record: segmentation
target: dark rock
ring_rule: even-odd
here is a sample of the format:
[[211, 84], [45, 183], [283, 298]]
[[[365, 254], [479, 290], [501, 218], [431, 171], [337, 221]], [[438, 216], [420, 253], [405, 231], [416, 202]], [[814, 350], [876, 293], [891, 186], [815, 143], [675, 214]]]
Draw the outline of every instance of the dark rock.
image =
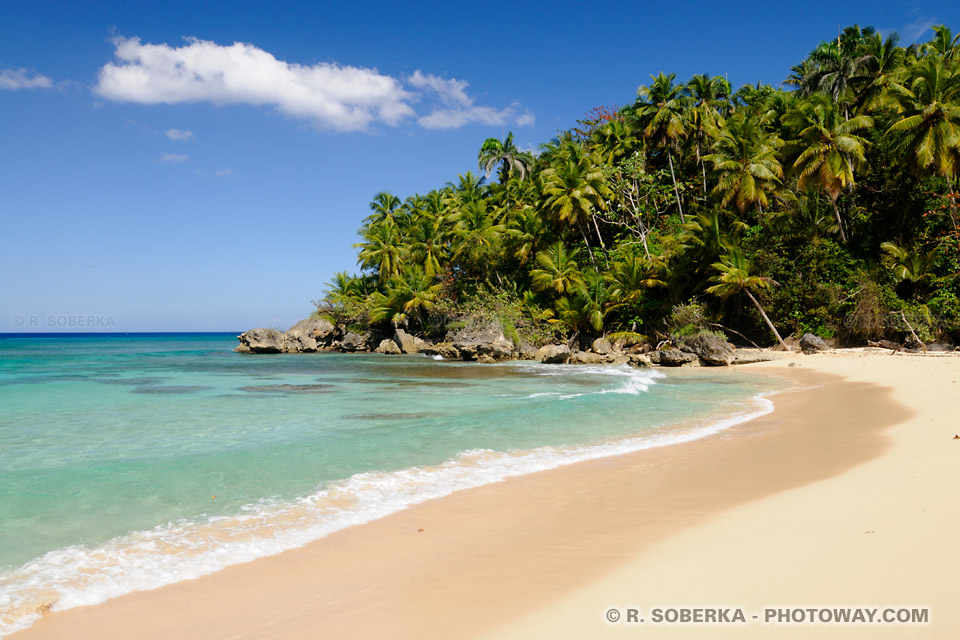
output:
[[801, 351], [805, 354], [814, 353], [828, 349], [826, 342], [820, 337], [810, 333], [805, 333], [800, 339], [799, 344]]
[[570, 348], [566, 345], [554, 345], [546, 345], [538, 349], [533, 358], [543, 363], [556, 364], [561, 364], [566, 362], [570, 357]]
[[651, 353], [650, 357], [651, 361], [661, 366], [672, 367], [676, 367], [691, 363], [698, 361], [698, 356], [695, 354], [671, 348]]
[[519, 349], [519, 358], [523, 360], [534, 360], [538, 348], [525, 341], [521, 341]]
[[285, 341], [285, 337], [283, 333], [274, 329], [260, 328], [256, 328], [243, 333], [238, 338], [240, 345], [237, 349], [238, 352], [245, 353], [280, 353], [284, 351]]
[[630, 365], [636, 367], [643, 368], [647, 368], [652, 366], [651, 358], [644, 354], [638, 353], [631, 353], [626, 356]]
[[403, 353], [400, 348], [393, 339], [383, 339], [375, 350], [376, 353], [396, 355]]
[[355, 332], [348, 332], [343, 338], [341, 342], [340, 347], [343, 351], [352, 352], [368, 350], [368, 344], [369, 334], [359, 334]]
[[709, 366], [727, 366], [732, 362], [735, 356], [735, 350], [733, 346], [715, 333], [703, 331], [693, 336], [683, 337], [678, 340], [678, 347], [683, 351], [695, 354], [700, 360], [702, 364]]
[[458, 350], [449, 342], [442, 342], [430, 345], [432, 344], [427, 344], [420, 352], [427, 355], [438, 355], [446, 359], [461, 359], [461, 356]]

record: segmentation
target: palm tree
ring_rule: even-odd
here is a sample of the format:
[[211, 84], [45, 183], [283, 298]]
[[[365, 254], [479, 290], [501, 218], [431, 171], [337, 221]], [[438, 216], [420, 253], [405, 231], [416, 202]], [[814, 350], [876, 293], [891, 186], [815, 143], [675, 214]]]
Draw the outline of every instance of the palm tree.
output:
[[831, 199], [839, 228], [842, 241], [847, 242], [837, 201], [842, 189], [853, 189], [855, 168], [865, 161], [866, 140], [854, 133], [874, 126], [871, 116], [862, 115], [846, 118], [841, 114], [837, 105], [828, 95], [812, 95], [783, 116], [783, 123], [798, 131], [797, 139], [792, 145], [799, 153], [792, 167], [798, 172], [798, 187], [802, 190], [812, 186], [822, 188]]
[[399, 274], [403, 261], [403, 254], [402, 241], [395, 224], [385, 222], [377, 224], [369, 224], [361, 230], [362, 242], [352, 245], [356, 248], [361, 248], [358, 257], [358, 263], [365, 269], [374, 269], [378, 274], [379, 283], [383, 284]]
[[711, 153], [703, 158], [711, 163], [721, 177], [713, 190], [721, 195], [724, 207], [732, 201], [741, 213], [756, 205], [760, 210], [769, 203], [770, 196], [777, 190], [783, 177], [783, 169], [776, 155], [783, 142], [773, 134], [764, 131], [757, 117], [739, 110], [726, 120], [726, 125], [714, 141]]
[[905, 52], [898, 44], [899, 35], [894, 31], [884, 40], [878, 32], [865, 38], [862, 45], [861, 68], [863, 82], [856, 99], [858, 112], [866, 113], [884, 106], [888, 101], [889, 89], [902, 69]]
[[376, 194], [369, 206], [373, 213], [363, 221], [373, 223], [386, 221], [395, 222], [395, 219], [401, 208], [401, 199], [387, 191], [383, 191]]
[[547, 224], [543, 217], [534, 210], [528, 209], [508, 220], [506, 233], [508, 240], [508, 244], [513, 254], [519, 261], [521, 265], [525, 265], [539, 250], [540, 244], [547, 235]]
[[[886, 254], [884, 262], [891, 271], [898, 284], [898, 294], [902, 288], [907, 297], [916, 291], [920, 291], [935, 278], [934, 266], [941, 246], [937, 245], [927, 252], [919, 249], [911, 251], [891, 242], [885, 242], [881, 244], [881, 248]], [[908, 283], [907, 287], [901, 287], [904, 283]]]
[[516, 170], [522, 180], [529, 174], [535, 163], [534, 157], [529, 152], [522, 152], [515, 146], [512, 132], [510, 132], [503, 141], [492, 137], [485, 140], [478, 154], [478, 162], [480, 169], [484, 171], [487, 178], [489, 178], [495, 166], [499, 165], [499, 181], [502, 186]]
[[530, 271], [533, 288], [538, 291], [551, 291], [559, 295], [570, 295], [581, 289], [584, 285], [583, 277], [578, 268], [576, 260], [578, 249], [568, 249], [563, 242], [558, 240], [543, 251], [539, 252], [536, 257], [537, 262], [541, 267]]
[[892, 84], [891, 89], [901, 117], [889, 127], [886, 135], [894, 139], [895, 151], [920, 173], [936, 174], [945, 178], [951, 186], [951, 215], [955, 229], [959, 229], [957, 220], [952, 186], [960, 172], [960, 74], [939, 57], [932, 56], [923, 59], [912, 67], [904, 84]]
[[592, 148], [594, 152], [598, 153], [606, 164], [613, 164], [619, 159], [629, 155], [640, 148], [641, 141], [636, 135], [634, 128], [624, 118], [614, 118], [595, 131], [594, 136], [596, 140]]
[[705, 164], [702, 153], [723, 122], [723, 113], [729, 105], [731, 89], [729, 82], [723, 77], [712, 77], [708, 74], [699, 74], [693, 76], [687, 84], [686, 89], [692, 100], [692, 104], [686, 116], [688, 124], [688, 132], [694, 144], [696, 161], [700, 165], [703, 179], [703, 193], [707, 194], [707, 184]]
[[544, 206], [559, 222], [579, 228], [593, 262], [592, 252], [583, 227], [584, 222], [592, 221], [602, 247], [605, 245], [594, 217], [595, 210], [603, 210], [606, 206], [604, 199], [612, 195], [600, 169], [587, 155], [581, 155], [578, 159], [570, 158], [558, 160], [555, 165], [544, 170], [541, 174], [543, 182]]
[[747, 260], [738, 247], [731, 246], [725, 255], [721, 256], [720, 261], [712, 266], [719, 272], [714, 278], [715, 285], [710, 287], [705, 291], [724, 299], [742, 292], [746, 294], [757, 309], [765, 322], [785, 351], [789, 349], [753, 293], [769, 287], [777, 283], [768, 277], [750, 275], [751, 268]]
[[938, 56], [946, 62], [951, 62], [960, 56], [960, 34], [954, 36], [949, 28], [944, 25], [938, 25], [931, 28], [934, 30], [934, 36], [932, 40], [922, 46], [922, 50], [925, 54]]
[[685, 221], [674, 170], [673, 151], [685, 134], [684, 113], [690, 100], [684, 95], [682, 86], [674, 84], [675, 74], [666, 75], [661, 73], [656, 76], [651, 76], [653, 83], [649, 86], [641, 86], [638, 90], [638, 99], [636, 114], [644, 126], [644, 134], [648, 142], [667, 151], [674, 191], [681, 221]]
[[445, 263], [449, 256], [449, 229], [448, 222], [443, 215], [435, 216], [428, 214], [423, 214], [413, 223], [408, 231], [410, 240], [409, 257], [411, 262], [422, 265], [426, 275], [431, 276], [436, 275], [442, 271], [442, 263]]
[[427, 274], [418, 266], [414, 265], [392, 278], [386, 294], [377, 297], [370, 318], [376, 322], [388, 320], [395, 326], [403, 325], [410, 319], [422, 324], [422, 312], [432, 310], [438, 302], [442, 287], [435, 277]]
[[644, 292], [652, 288], [665, 286], [664, 282], [660, 277], [658, 265], [637, 255], [633, 255], [614, 263], [610, 272], [607, 276], [611, 286], [610, 291], [611, 296], [620, 304], [632, 304], [637, 302], [641, 299]]

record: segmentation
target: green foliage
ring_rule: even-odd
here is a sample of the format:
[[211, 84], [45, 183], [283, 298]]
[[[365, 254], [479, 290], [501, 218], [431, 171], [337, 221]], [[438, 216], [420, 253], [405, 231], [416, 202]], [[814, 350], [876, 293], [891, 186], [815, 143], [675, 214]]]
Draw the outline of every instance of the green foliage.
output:
[[[672, 74], [660, 73], [639, 89], [635, 101], [620, 109], [600, 108], [540, 147], [537, 155], [518, 150], [511, 135], [482, 142], [477, 165], [494, 183], [468, 170], [438, 189], [404, 199], [385, 191], [375, 195], [356, 246], [361, 275], [335, 274], [322, 303], [323, 312], [340, 324], [394, 323], [438, 338], [452, 327], [497, 320], [511, 339], [531, 342], [601, 335], [654, 335], [666, 325], [674, 335], [691, 335], [719, 324], [747, 338], [768, 344], [782, 332], [811, 332], [852, 344], [879, 338], [902, 340], [911, 327], [922, 337], [960, 338], [960, 205], [960, 53], [950, 29], [938, 25], [930, 42], [904, 49], [895, 35], [853, 25], [821, 44], [789, 71], [790, 92], [757, 83], [733, 92], [726, 80], [699, 74], [682, 83]], [[682, 322], [683, 313], [700, 315]]]

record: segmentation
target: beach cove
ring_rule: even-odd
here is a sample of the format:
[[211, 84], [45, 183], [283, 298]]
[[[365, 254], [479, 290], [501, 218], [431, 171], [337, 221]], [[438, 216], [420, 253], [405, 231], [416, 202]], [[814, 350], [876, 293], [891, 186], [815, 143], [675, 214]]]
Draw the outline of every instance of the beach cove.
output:
[[[750, 369], [788, 377], [807, 389], [775, 395], [775, 412], [692, 442], [583, 462], [458, 492], [331, 535], [298, 549], [148, 592], [133, 593], [98, 605], [49, 614], [16, 638], [139, 637], [227, 638], [398, 637], [617, 637], [641, 632], [658, 637], [703, 637], [703, 626], [610, 624], [603, 616], [610, 608], [735, 607], [760, 614], [768, 606], [929, 607], [931, 621], [924, 625], [776, 626], [777, 637], [951, 637], [959, 622], [955, 610], [957, 557], [949, 551], [958, 531], [955, 413], [960, 360], [953, 356], [919, 356], [850, 350], [807, 356], [794, 355]], [[770, 625], [710, 625], [710, 637], [770, 637]]]

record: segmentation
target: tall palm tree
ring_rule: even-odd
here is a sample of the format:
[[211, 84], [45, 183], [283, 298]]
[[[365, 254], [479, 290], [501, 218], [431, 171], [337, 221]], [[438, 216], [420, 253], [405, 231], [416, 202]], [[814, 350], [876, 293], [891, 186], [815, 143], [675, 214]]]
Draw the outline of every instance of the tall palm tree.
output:
[[891, 85], [891, 90], [899, 111], [899, 119], [890, 126], [886, 134], [894, 140], [896, 152], [920, 173], [941, 175], [951, 184], [951, 215], [955, 229], [959, 228], [956, 213], [956, 204], [952, 191], [960, 170], [960, 72], [937, 56], [930, 56], [923, 59], [911, 67], [905, 82]]
[[412, 318], [417, 324], [422, 323], [423, 313], [432, 310], [439, 300], [442, 288], [435, 276], [427, 275], [419, 266], [413, 265], [391, 279], [386, 294], [377, 297], [370, 318], [375, 321], [390, 320], [395, 327], [405, 323]]
[[922, 50], [925, 54], [938, 56], [946, 62], [951, 62], [960, 57], [960, 34], [954, 36], [951, 30], [944, 25], [937, 25], [932, 28], [934, 32], [934, 36], [931, 41], [922, 45]]
[[905, 56], [905, 50], [898, 46], [899, 36], [896, 32], [891, 32], [885, 40], [878, 32], [866, 37], [861, 46], [861, 74], [863, 79], [856, 100], [857, 110], [863, 114], [887, 105], [889, 90], [902, 68]]
[[611, 285], [610, 294], [620, 304], [632, 304], [638, 302], [645, 291], [653, 288], [666, 286], [661, 278], [658, 265], [637, 255], [633, 255], [613, 263], [611, 270], [607, 277]]
[[606, 164], [613, 164], [618, 160], [629, 155], [640, 148], [641, 141], [632, 125], [623, 118], [614, 118], [597, 129], [594, 133], [595, 142], [592, 148], [594, 152], [598, 153]]
[[715, 284], [705, 291], [721, 298], [726, 298], [744, 292], [757, 309], [768, 326], [784, 350], [789, 350], [776, 328], [755, 296], [754, 293], [777, 283], [768, 277], [750, 275], [751, 266], [739, 248], [731, 246], [718, 262], [713, 265], [718, 272], [714, 279]]
[[720, 176], [714, 191], [720, 194], [724, 207], [732, 201], [741, 213], [754, 206], [762, 210], [779, 186], [783, 177], [783, 170], [778, 157], [778, 151], [783, 143], [777, 136], [764, 130], [756, 116], [738, 109], [727, 119], [726, 124], [714, 141], [711, 153], [703, 159], [712, 163], [714, 169]]
[[564, 243], [558, 240], [536, 255], [536, 260], [540, 267], [530, 271], [533, 288], [538, 291], [551, 291], [561, 296], [574, 294], [584, 286], [583, 276], [578, 267], [576, 260], [578, 253], [578, 249], [568, 249]]
[[544, 208], [553, 215], [556, 220], [579, 229], [593, 261], [592, 252], [583, 227], [585, 223], [592, 221], [601, 245], [605, 246], [594, 216], [595, 211], [606, 209], [605, 199], [612, 195], [600, 169], [588, 155], [582, 155], [576, 161], [572, 158], [558, 160], [556, 164], [540, 172], [543, 182]]
[[674, 169], [673, 152], [686, 133], [684, 115], [690, 99], [684, 95], [684, 86], [674, 84], [675, 74], [666, 75], [662, 73], [651, 77], [653, 81], [649, 87], [644, 85], [638, 89], [638, 102], [636, 108], [636, 115], [644, 126], [644, 136], [653, 147], [663, 148], [667, 152], [676, 201], [682, 222], [685, 221]]
[[362, 242], [354, 244], [354, 248], [361, 248], [358, 257], [358, 263], [365, 269], [376, 270], [380, 284], [384, 284], [392, 278], [398, 275], [403, 264], [404, 247], [396, 225], [388, 222], [368, 225], [361, 230]]
[[842, 241], [847, 242], [837, 200], [843, 188], [853, 189], [855, 168], [865, 161], [866, 140], [854, 133], [873, 127], [873, 120], [870, 116], [860, 115], [849, 118], [844, 117], [836, 103], [828, 96], [820, 94], [810, 96], [784, 115], [783, 123], [797, 131], [797, 140], [790, 145], [799, 152], [792, 167], [798, 174], [798, 187], [802, 190], [812, 186], [820, 187], [831, 199], [839, 228]]
[[384, 222], [382, 221], [396, 222], [396, 217], [400, 213], [402, 203], [400, 198], [387, 191], [383, 191], [376, 194], [369, 205], [373, 213], [363, 221], [370, 223]]
[[499, 165], [499, 181], [501, 185], [505, 184], [511, 175], [516, 172], [522, 181], [531, 171], [535, 162], [534, 158], [531, 153], [521, 151], [515, 146], [512, 132], [510, 132], [503, 141], [493, 137], [485, 139], [478, 154], [478, 162], [480, 169], [484, 171], [487, 178], [491, 175], [493, 168]]
[[712, 77], [708, 74], [699, 74], [693, 76], [685, 87], [691, 99], [692, 103], [686, 115], [688, 134], [694, 146], [696, 162], [701, 168], [703, 183], [703, 193], [707, 194], [707, 183], [705, 162], [703, 160], [703, 152], [709, 145], [710, 139], [715, 136], [723, 122], [723, 113], [728, 110], [731, 90], [729, 82], [724, 77]]

